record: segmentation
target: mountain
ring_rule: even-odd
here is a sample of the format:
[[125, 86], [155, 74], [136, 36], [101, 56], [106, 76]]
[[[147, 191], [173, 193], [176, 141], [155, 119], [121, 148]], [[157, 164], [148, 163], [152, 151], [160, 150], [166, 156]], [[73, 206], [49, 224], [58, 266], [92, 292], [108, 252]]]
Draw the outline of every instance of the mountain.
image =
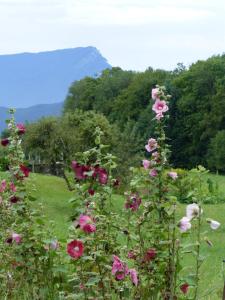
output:
[[43, 103], [48, 104], [56, 103], [64, 101], [69, 87], [71, 83], [86, 76], [96, 76], [103, 70], [111, 67], [106, 60], [95, 47], [78, 47], [80, 48], [75, 48], [35, 53], [26, 53], [7, 55], [0, 55], [0, 105], [6, 107], [29, 107]]
[[[59, 103], [49, 104], [42, 104], [26, 108], [20, 108], [16, 109], [15, 117], [17, 123], [23, 122], [33, 122], [45, 116], [59, 116], [61, 113], [63, 106], [63, 102]], [[4, 107], [0, 107], [0, 132], [7, 127], [6, 126], [5, 120], [9, 118], [8, 108]]]

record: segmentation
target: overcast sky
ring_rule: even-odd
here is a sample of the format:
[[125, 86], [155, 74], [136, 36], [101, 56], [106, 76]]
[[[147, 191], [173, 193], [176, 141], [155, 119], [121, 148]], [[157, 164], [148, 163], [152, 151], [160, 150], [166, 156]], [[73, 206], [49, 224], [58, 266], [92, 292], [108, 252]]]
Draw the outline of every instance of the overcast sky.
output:
[[225, 0], [91, 0], [0, 0], [0, 54], [4, 54], [24, 52], [34, 52], [83, 46], [96, 46], [112, 66], [119, 66], [125, 69], [143, 70], [148, 67], [173, 69], [179, 61], [187, 65], [199, 59], [204, 59], [214, 54], [220, 54], [225, 52]]

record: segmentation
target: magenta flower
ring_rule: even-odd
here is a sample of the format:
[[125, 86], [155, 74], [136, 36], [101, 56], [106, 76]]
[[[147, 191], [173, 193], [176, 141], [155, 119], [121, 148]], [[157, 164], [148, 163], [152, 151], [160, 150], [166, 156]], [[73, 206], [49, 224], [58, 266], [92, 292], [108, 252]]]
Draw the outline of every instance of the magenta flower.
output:
[[85, 179], [89, 176], [87, 176], [87, 172], [90, 172], [91, 171], [91, 167], [90, 166], [82, 165], [81, 165], [75, 161], [72, 161], [72, 168], [75, 173], [76, 179], [81, 180]]
[[95, 194], [95, 190], [91, 188], [89, 189], [88, 190], [89, 195], [93, 196]]
[[169, 108], [168, 107], [166, 103], [166, 101], [157, 99], [152, 108], [153, 111], [157, 114], [159, 114], [167, 112]]
[[9, 139], [7, 138], [1, 140], [1, 145], [5, 147], [6, 146], [9, 144]]
[[6, 180], [2, 180], [0, 187], [0, 192], [2, 193], [6, 190], [7, 186]]
[[139, 207], [141, 204], [142, 200], [137, 193], [135, 194], [133, 194], [129, 195], [125, 203], [125, 208], [127, 209], [131, 209], [133, 211], [137, 211]]
[[27, 177], [28, 177], [30, 172], [29, 168], [23, 165], [20, 165], [20, 169], [24, 176]]
[[153, 88], [152, 91], [151, 96], [152, 94], [152, 99], [155, 100], [159, 99], [159, 88]]
[[128, 258], [130, 259], [134, 259], [135, 260], [136, 259], [136, 255], [133, 251], [129, 251], [127, 255]]
[[84, 247], [82, 241], [76, 240], [75, 240], [71, 241], [71, 242], [67, 244], [67, 252], [73, 259], [77, 259], [82, 256], [84, 251]]
[[87, 233], [91, 233], [96, 231], [96, 227], [91, 217], [90, 217], [86, 215], [80, 215], [78, 222], [79, 225], [81, 229], [82, 230]]
[[148, 160], [144, 160], [142, 161], [144, 169], [149, 169], [150, 165], [151, 167], [151, 162]]
[[17, 244], [20, 244], [22, 240], [22, 236], [21, 235], [16, 233], [12, 233], [12, 235], [8, 238], [6, 239], [6, 243], [11, 244], [14, 242]]
[[149, 175], [152, 177], [156, 177], [158, 174], [157, 170], [155, 168], [151, 170], [150, 169]]
[[120, 281], [121, 279], [122, 281], [125, 277], [125, 276], [129, 274], [129, 270], [126, 264], [121, 261], [118, 256], [113, 255], [113, 260], [112, 271], [112, 275], [115, 275], [115, 278]]
[[138, 278], [137, 271], [134, 269], [130, 269], [129, 272], [132, 283], [136, 286], [138, 285]]
[[156, 257], [157, 253], [155, 249], [154, 248], [150, 248], [150, 250], [149, 248], [145, 254], [144, 260], [148, 262], [154, 260]]
[[187, 283], [185, 283], [181, 285], [180, 288], [180, 290], [184, 293], [182, 294], [187, 294], [189, 288], [189, 284]]
[[14, 195], [10, 197], [9, 200], [12, 204], [14, 204], [20, 201], [20, 198]]
[[151, 152], [155, 150], [156, 148], [157, 150], [158, 145], [156, 140], [154, 138], [150, 138], [148, 141], [148, 143], [145, 147], [145, 149], [149, 152]]
[[93, 177], [98, 177], [98, 179], [99, 183], [103, 185], [107, 184], [108, 180], [108, 174], [106, 170], [107, 169], [101, 168], [103, 167], [96, 166], [94, 169]]
[[25, 133], [26, 129], [24, 125], [20, 123], [16, 125], [18, 132], [19, 135], [21, 135]]
[[174, 180], [176, 180], [178, 178], [178, 174], [176, 172], [170, 171], [172, 172], [168, 172], [168, 176], [172, 178]]
[[17, 189], [14, 183], [12, 182], [10, 182], [10, 189], [12, 192], [16, 192]]

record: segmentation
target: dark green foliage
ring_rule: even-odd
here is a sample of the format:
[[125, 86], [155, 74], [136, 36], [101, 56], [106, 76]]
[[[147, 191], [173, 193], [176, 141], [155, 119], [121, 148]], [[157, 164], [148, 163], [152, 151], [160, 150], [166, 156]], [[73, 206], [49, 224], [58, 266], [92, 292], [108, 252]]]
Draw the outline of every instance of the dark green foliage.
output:
[[222, 131], [218, 131], [215, 137], [211, 139], [211, 140], [208, 151], [208, 164], [211, 169], [216, 170], [223, 172], [225, 172], [225, 130], [220, 130]]

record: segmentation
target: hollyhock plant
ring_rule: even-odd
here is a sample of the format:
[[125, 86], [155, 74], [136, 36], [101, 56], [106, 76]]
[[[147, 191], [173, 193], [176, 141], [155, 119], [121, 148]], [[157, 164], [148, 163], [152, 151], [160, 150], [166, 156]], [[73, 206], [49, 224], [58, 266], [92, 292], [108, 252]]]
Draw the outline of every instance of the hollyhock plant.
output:
[[96, 231], [96, 227], [94, 223], [92, 218], [86, 215], [80, 215], [78, 222], [79, 225], [81, 229], [82, 230], [87, 233], [91, 233]]
[[77, 259], [80, 258], [83, 254], [84, 250], [84, 246], [82, 241], [76, 240], [75, 240], [71, 241], [71, 242], [67, 244], [67, 252], [73, 259]]
[[156, 140], [157, 139], [151, 138], [148, 140], [148, 144], [146, 146], [145, 144], [145, 149], [149, 152], [151, 152], [158, 148], [158, 144]]
[[6, 146], [9, 144], [9, 139], [7, 138], [1, 140], [1, 145], [5, 147]]
[[89, 188], [88, 191], [89, 195], [93, 196], [95, 194], [95, 190], [91, 188]]
[[187, 294], [189, 288], [189, 284], [187, 283], [185, 283], [180, 286], [180, 290], [181, 290], [183, 294]]
[[72, 161], [72, 168], [75, 173], [76, 179], [81, 180], [85, 179], [89, 176], [87, 176], [87, 172], [90, 172], [91, 171], [91, 167], [89, 166], [79, 164], [77, 161]]
[[172, 178], [174, 180], [175, 180], [179, 177], [178, 176], [177, 172], [171, 171], [172, 172], [168, 172], [168, 176]]
[[108, 180], [108, 174], [106, 170], [107, 169], [101, 168], [103, 167], [96, 166], [94, 169], [93, 177], [98, 177], [98, 179], [99, 183], [103, 185], [107, 184]]
[[221, 224], [217, 221], [208, 219], [207, 221], [210, 225], [211, 229], [215, 230], [219, 228]]
[[125, 277], [125, 276], [129, 274], [129, 270], [126, 264], [122, 262], [118, 256], [113, 255], [113, 260], [112, 271], [112, 275], [115, 275], [115, 278], [120, 281], [121, 279], [122, 281]]
[[19, 123], [19, 124], [16, 125], [18, 132], [19, 135], [21, 135], [25, 133], [26, 129], [24, 125], [24, 124]]
[[12, 235], [10, 237], [6, 239], [6, 243], [11, 244], [13, 243], [13, 240], [16, 244], [20, 244], [22, 240], [22, 236], [21, 235], [16, 233], [12, 233]]
[[[194, 203], [192, 204], [187, 205], [186, 210], [186, 217], [190, 220], [194, 218], [199, 216], [200, 209], [198, 205], [199, 204]], [[201, 214], [203, 212], [202, 208], [201, 210]]]
[[157, 254], [156, 249], [152, 248], [151, 248], [147, 250], [144, 257], [144, 261], [148, 262], [153, 260], [155, 259]]
[[134, 269], [130, 269], [129, 272], [132, 283], [136, 286], [138, 285], [138, 278], [137, 271]]
[[168, 107], [166, 103], [166, 101], [157, 99], [152, 108], [153, 111], [157, 114], [161, 114], [167, 112], [169, 108]]
[[179, 228], [182, 233], [188, 231], [191, 227], [190, 219], [187, 217], [183, 217], [179, 222], [178, 227], [179, 225]]
[[142, 200], [137, 193], [136, 194], [132, 194], [128, 196], [126, 201], [125, 204], [125, 208], [127, 209], [131, 209], [133, 211], [137, 211], [139, 207], [141, 204]]

